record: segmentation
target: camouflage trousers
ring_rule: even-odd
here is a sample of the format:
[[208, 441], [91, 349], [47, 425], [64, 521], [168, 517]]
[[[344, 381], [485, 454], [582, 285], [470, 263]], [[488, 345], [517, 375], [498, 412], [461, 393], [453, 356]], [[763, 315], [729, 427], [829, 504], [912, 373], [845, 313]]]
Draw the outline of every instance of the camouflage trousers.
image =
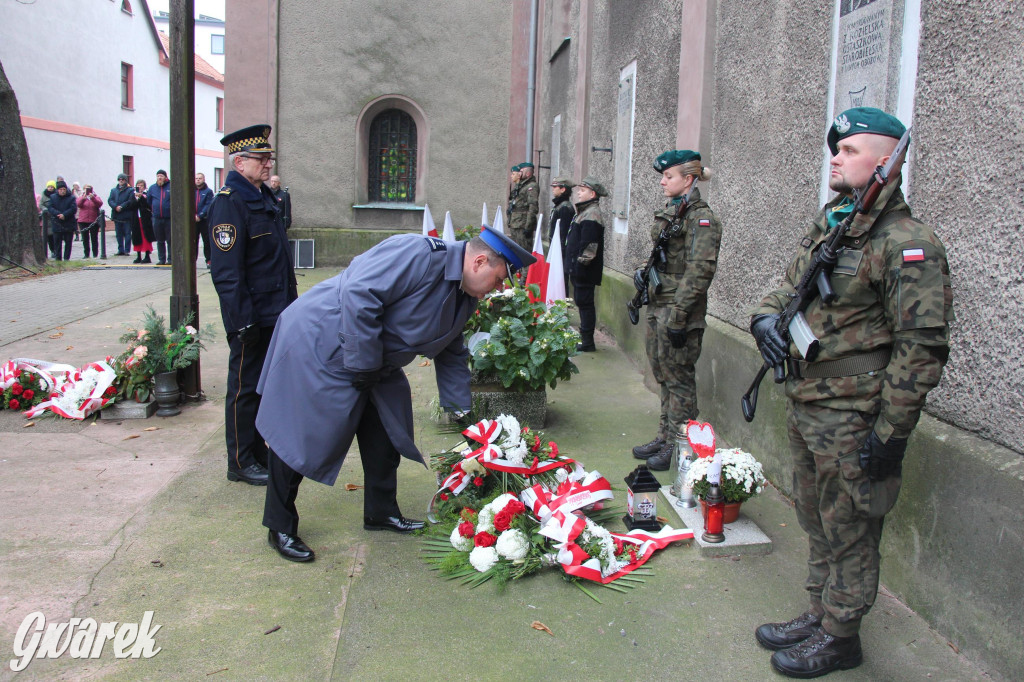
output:
[[516, 243], [522, 247], [528, 252], [532, 252], [534, 236], [534, 231], [510, 225], [508, 232], [509, 232], [508, 236]]
[[793, 481], [798, 521], [809, 537], [808, 577], [806, 587], [809, 593], [812, 611], [822, 615], [824, 628], [834, 636], [847, 637], [858, 633], [861, 620], [875, 602], [879, 578], [879, 547], [884, 516], [897, 501], [902, 479], [898, 476], [879, 482], [871, 482], [859, 465], [859, 448], [872, 429], [876, 417], [867, 413], [831, 409], [790, 401], [788, 413], [788, 433], [794, 468]]
[[648, 310], [645, 346], [653, 377], [660, 387], [660, 413], [658, 437], [670, 440], [683, 431], [688, 420], [697, 418], [698, 412], [695, 373], [695, 366], [701, 351], [703, 329], [693, 329], [687, 333], [685, 345], [681, 348], [673, 348], [669, 339], [667, 322], [672, 309], [666, 306], [650, 306]]

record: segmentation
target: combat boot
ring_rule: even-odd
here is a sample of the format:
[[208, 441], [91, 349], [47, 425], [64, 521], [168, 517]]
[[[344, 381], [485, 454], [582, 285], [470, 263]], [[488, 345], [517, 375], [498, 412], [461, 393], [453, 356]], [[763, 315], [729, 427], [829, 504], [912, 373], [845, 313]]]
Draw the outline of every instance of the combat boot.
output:
[[647, 459], [661, 450], [666, 441], [659, 436], [645, 444], [637, 446], [632, 449], [633, 456], [638, 459]]
[[661, 449], [656, 453], [647, 459], [647, 468], [653, 471], [666, 471], [669, 469], [674, 448], [674, 444], [669, 441], [665, 441]]
[[822, 676], [834, 670], [843, 670], [858, 667], [862, 662], [862, 652], [859, 634], [848, 637], [836, 637], [819, 627], [811, 637], [790, 648], [775, 652], [771, 658], [771, 665], [774, 670], [786, 676], [805, 679]]
[[767, 623], [759, 626], [755, 632], [756, 640], [765, 648], [776, 651], [791, 647], [810, 637], [821, 624], [821, 616], [808, 611], [787, 623]]

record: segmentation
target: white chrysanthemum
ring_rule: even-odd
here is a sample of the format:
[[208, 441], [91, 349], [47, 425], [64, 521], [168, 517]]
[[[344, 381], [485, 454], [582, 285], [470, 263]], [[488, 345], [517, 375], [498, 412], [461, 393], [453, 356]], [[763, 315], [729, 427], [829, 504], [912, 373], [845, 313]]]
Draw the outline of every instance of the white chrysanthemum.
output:
[[512, 447], [506, 448], [503, 451], [504, 458], [511, 463], [517, 465], [522, 466], [528, 453], [528, 450], [524, 441], [520, 440], [518, 444]]
[[494, 511], [487, 506], [485, 506], [478, 514], [477, 525], [475, 531], [477, 533], [484, 532], [493, 533], [495, 529], [493, 525]]
[[521, 433], [521, 426], [517, 418], [511, 415], [501, 414], [496, 419], [501, 428], [499, 435], [500, 440], [499, 445], [503, 447], [506, 442], [510, 445], [514, 445], [517, 441], [522, 440]]
[[464, 537], [460, 533], [457, 526], [453, 531], [450, 538], [451, 543], [454, 548], [459, 551], [470, 551], [473, 547], [473, 539]]
[[511, 501], [518, 499], [515, 495], [508, 493], [504, 493], [496, 498], [481, 510], [482, 515], [484, 510], [487, 510], [492, 520], [494, 514], [503, 509]]
[[525, 558], [529, 550], [529, 542], [526, 535], [520, 531], [515, 529], [511, 529], [501, 533], [496, 543], [495, 547], [497, 552], [500, 556], [510, 560], [515, 561]]
[[478, 572], [485, 572], [495, 565], [499, 559], [498, 553], [494, 547], [476, 547], [470, 552], [469, 559], [470, 563]]

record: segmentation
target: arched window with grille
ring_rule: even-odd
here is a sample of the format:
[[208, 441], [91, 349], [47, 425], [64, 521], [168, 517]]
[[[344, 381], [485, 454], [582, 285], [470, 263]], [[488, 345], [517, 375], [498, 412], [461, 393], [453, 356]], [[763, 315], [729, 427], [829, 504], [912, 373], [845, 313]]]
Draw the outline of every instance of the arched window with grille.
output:
[[369, 128], [367, 186], [369, 202], [414, 203], [417, 178], [416, 166], [417, 158], [417, 127], [411, 115], [399, 109], [388, 109], [374, 116]]

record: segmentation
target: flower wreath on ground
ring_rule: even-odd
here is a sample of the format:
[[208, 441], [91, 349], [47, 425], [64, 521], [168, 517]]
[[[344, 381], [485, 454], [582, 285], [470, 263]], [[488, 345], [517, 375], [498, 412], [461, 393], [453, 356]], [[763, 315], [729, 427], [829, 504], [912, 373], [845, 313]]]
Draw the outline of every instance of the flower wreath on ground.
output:
[[[22, 402], [21, 409], [30, 408], [25, 411], [26, 418], [33, 418], [47, 413], [64, 418], [81, 420], [110, 403], [116, 391], [112, 385], [116, 375], [108, 357], [105, 361], [93, 362], [81, 368], [75, 368], [69, 365], [29, 359], [13, 359], [0, 367], [0, 385], [6, 390], [17, 391], [10, 379], [15, 376], [20, 378], [16, 380], [24, 387], [26, 375], [34, 378], [42, 390], [34, 390], [30, 405]], [[20, 409], [7, 404], [9, 409]], [[21, 395], [25, 399], [25, 390]]]
[[596, 471], [588, 473], [581, 464], [559, 454], [555, 442], [544, 443], [542, 434], [521, 427], [513, 417], [502, 415], [493, 420], [482, 420], [463, 433], [481, 446], [473, 450], [462, 445], [432, 458], [435, 467], [448, 474], [432, 501], [429, 518], [435, 525], [425, 541], [425, 559], [447, 577], [475, 586], [492, 579], [501, 586], [547, 566], [560, 566], [568, 578], [596, 601], [597, 597], [578, 582], [578, 578], [593, 581], [619, 591], [643, 582], [636, 572], [656, 550], [693, 537], [692, 530], [667, 527], [656, 533], [640, 530], [624, 533], [611, 532], [602, 525], [618, 518], [618, 513], [605, 505], [614, 497], [608, 480]]

